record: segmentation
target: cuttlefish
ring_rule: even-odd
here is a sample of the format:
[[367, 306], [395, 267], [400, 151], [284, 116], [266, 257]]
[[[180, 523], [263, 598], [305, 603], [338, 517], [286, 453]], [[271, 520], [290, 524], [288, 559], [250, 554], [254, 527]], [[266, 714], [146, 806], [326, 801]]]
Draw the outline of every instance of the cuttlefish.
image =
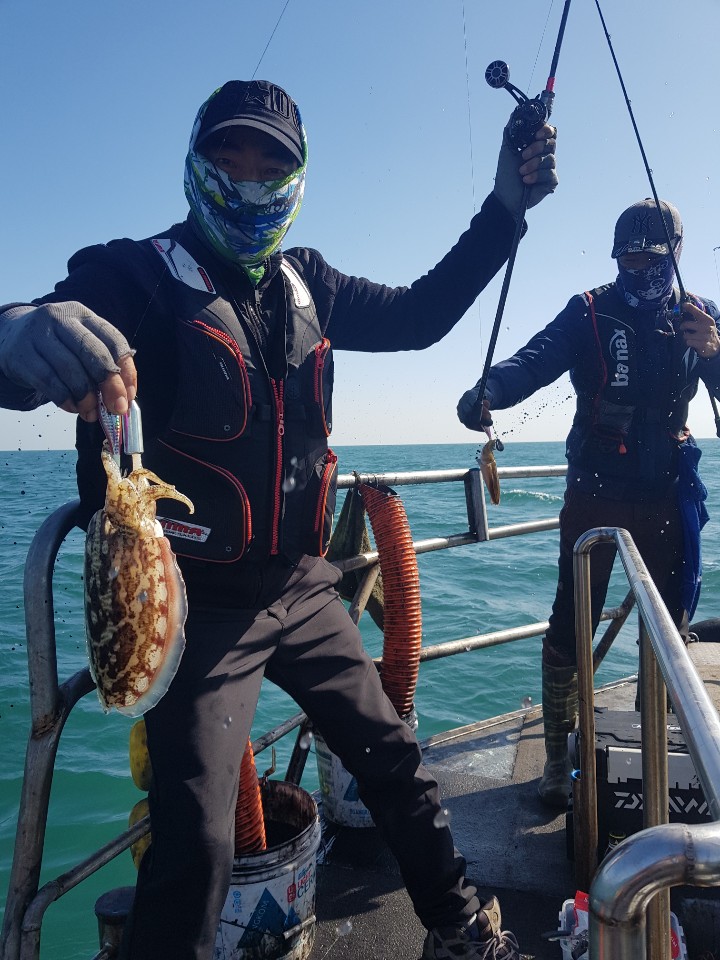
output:
[[157, 703], [167, 690], [177, 670], [185, 645], [184, 626], [187, 615], [187, 599], [185, 585], [172, 549], [156, 517], [156, 500], [162, 497], [184, 502], [192, 514], [194, 507], [188, 498], [137, 463], [129, 474], [123, 477], [115, 460], [106, 447], [101, 456], [107, 479], [106, 505], [93, 516], [87, 531], [84, 569], [86, 638], [91, 671], [101, 703], [106, 712], [113, 708], [130, 717], [139, 716]]
[[491, 437], [485, 445], [478, 452], [477, 461], [479, 465], [481, 474], [489, 492], [491, 501], [494, 505], [498, 505], [500, 501], [500, 485], [494, 452], [498, 443], [497, 438]]

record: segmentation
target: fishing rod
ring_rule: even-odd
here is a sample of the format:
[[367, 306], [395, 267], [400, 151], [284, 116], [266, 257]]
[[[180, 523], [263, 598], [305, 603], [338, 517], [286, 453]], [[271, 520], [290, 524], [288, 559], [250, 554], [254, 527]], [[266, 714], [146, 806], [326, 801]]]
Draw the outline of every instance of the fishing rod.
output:
[[[713, 395], [709, 393], [715, 421], [716, 435], [720, 439], [720, 412], [716, 401]], [[713, 253], [715, 264], [716, 277], [718, 278], [718, 284], [720, 287], [720, 275], [718, 272], [718, 267], [716, 253], [720, 246], [713, 247]]]
[[[506, 89], [518, 104], [511, 116], [504, 134], [512, 147], [519, 153], [533, 141], [535, 134], [551, 116], [555, 94], [554, 90], [557, 67], [571, 0], [565, 0], [561, 21], [548, 78], [544, 90], [536, 97], [531, 99], [509, 81], [509, 67], [504, 61], [495, 60], [487, 68], [485, 74], [486, 82], [495, 89]], [[478, 399], [481, 405], [499, 332], [517, 252], [522, 233], [531, 187], [525, 183], [503, 283], [479, 387]], [[495, 448], [501, 452], [505, 446], [495, 437]], [[486, 429], [489, 439], [493, 440], [490, 423]]]
[[[680, 318], [682, 314], [682, 305], [689, 302], [703, 310], [702, 304], [698, 303], [696, 298], [687, 293], [683, 284], [668, 227], [657, 192], [651, 168], [648, 161], [619, 65], [600, 5], [599, 0], [595, 0], [596, 6], [625, 101], [628, 112], [640, 151], [655, 204], [660, 214], [660, 218], [667, 243], [669, 254], [679, 289], [679, 303], [673, 307], [668, 318], [668, 327], [667, 334], [674, 336], [675, 332], [672, 322], [672, 318]], [[716, 434], [720, 439], [720, 412], [715, 398], [712, 393], [708, 390], [714, 417]]]

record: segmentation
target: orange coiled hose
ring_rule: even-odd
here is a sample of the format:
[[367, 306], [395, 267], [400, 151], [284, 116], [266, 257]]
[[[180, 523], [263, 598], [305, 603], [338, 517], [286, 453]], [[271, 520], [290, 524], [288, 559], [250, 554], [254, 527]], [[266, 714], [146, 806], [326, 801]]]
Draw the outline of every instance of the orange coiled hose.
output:
[[249, 738], [241, 763], [238, 795], [235, 812], [235, 856], [240, 856], [265, 850], [267, 845], [261, 791], [257, 775], [251, 742]]
[[420, 588], [416, 554], [413, 547], [410, 528], [402, 501], [391, 489], [361, 484], [360, 490], [371, 524], [378, 552], [384, 590], [384, 638], [381, 677], [383, 688], [400, 716], [405, 718], [412, 710], [419, 669], [419, 661], [422, 639], [422, 622]]

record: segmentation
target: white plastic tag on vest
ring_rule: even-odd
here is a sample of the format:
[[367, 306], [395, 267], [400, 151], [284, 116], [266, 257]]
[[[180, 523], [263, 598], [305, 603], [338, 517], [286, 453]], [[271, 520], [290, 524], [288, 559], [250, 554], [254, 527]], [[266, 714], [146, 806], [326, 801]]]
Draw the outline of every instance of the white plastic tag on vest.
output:
[[211, 532], [210, 528], [196, 524], [158, 516], [157, 519], [161, 526], [165, 535], [187, 540], [191, 540], [201, 542], [206, 542]]
[[289, 282], [293, 293], [294, 302], [297, 307], [309, 307], [312, 301], [310, 293], [303, 280], [290, 264], [284, 258], [281, 264], [281, 268]]
[[153, 238], [152, 242], [153, 246], [165, 262], [172, 275], [177, 279], [194, 289], [210, 293], [216, 292], [213, 284], [205, 269], [197, 263], [189, 253], [174, 240], [166, 238]]

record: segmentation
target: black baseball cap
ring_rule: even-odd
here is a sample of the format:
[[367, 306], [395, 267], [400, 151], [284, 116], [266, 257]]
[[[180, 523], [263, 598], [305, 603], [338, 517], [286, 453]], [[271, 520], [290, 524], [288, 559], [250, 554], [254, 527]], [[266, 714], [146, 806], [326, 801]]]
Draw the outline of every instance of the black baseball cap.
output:
[[290, 152], [299, 164], [303, 164], [303, 141], [299, 112], [297, 106], [290, 96], [280, 87], [267, 81], [246, 81], [234, 80], [226, 83], [209, 99], [196, 140], [197, 145], [215, 131], [232, 126], [245, 126], [258, 129], [272, 136]]
[[[683, 234], [683, 229], [679, 211], [670, 203], [660, 199], [661, 217], [654, 199], [648, 198], [630, 206], [621, 214], [616, 223], [612, 253], [612, 258], [617, 258], [627, 253], [641, 252], [666, 256], [669, 252], [667, 238], [669, 234], [674, 253]], [[663, 225], [663, 218], [667, 229], [667, 235]]]

